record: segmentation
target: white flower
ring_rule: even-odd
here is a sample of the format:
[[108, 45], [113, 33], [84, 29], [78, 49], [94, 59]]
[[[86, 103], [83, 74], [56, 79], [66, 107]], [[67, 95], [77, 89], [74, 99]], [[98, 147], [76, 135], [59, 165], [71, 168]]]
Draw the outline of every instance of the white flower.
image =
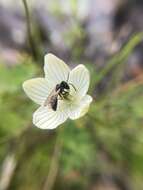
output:
[[[45, 78], [37, 78], [28, 80], [23, 83], [23, 88], [26, 94], [36, 103], [40, 105], [33, 115], [33, 124], [42, 129], [53, 129], [55, 128], [64, 122], [69, 118], [73, 120], [82, 117], [88, 110], [89, 106], [92, 101], [92, 97], [86, 94], [88, 90], [89, 86], [90, 79], [89, 72], [84, 65], [79, 65], [72, 70], [66, 65], [63, 61], [52, 54], [47, 54], [45, 57], [45, 62], [44, 66]], [[63, 81], [67, 82], [69, 89], [64, 89], [63, 93], [67, 92], [66, 95], [63, 94], [60, 96], [59, 90], [55, 90], [56, 85], [61, 83]], [[52, 102], [48, 102], [53, 94], [53, 90], [57, 95], [57, 106], [55, 110], [50, 106]]]

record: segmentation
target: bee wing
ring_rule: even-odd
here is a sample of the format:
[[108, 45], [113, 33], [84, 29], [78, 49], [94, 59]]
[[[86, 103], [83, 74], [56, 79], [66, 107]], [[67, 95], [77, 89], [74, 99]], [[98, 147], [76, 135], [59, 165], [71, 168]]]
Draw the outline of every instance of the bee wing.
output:
[[[47, 98], [44, 103], [44, 106], [50, 105], [48, 106], [51, 107], [53, 109], [54, 106], [54, 108], [57, 107], [57, 98], [59, 93], [59, 89], [57, 92], [56, 89], [53, 89], [49, 96]], [[53, 105], [53, 106], [52, 106], [52, 105]]]
[[54, 88], [52, 91], [46, 99], [44, 103], [44, 106], [47, 106], [48, 105], [50, 100], [51, 100], [51, 97], [56, 94], [56, 92]]

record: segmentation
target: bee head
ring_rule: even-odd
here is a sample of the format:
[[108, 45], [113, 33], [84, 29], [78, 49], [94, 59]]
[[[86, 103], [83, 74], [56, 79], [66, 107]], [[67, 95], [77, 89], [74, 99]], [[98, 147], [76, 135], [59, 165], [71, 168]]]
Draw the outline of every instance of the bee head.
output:
[[65, 89], [69, 90], [70, 88], [68, 84], [66, 83], [68, 82], [62, 81], [61, 83], [56, 85], [56, 90], [57, 92], [60, 88], [62, 91]]
[[69, 84], [68, 86], [67, 82], [63, 81], [60, 83], [60, 88], [67, 89], [69, 89]]

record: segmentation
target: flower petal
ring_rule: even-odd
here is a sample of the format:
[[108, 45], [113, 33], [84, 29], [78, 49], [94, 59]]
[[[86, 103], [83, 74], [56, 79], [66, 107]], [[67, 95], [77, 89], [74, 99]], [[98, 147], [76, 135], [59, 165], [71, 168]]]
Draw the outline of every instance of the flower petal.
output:
[[64, 122], [65, 122], [68, 117], [67, 113], [66, 112], [58, 111], [52, 111], [54, 110], [47, 108], [49, 107], [42, 107], [41, 105], [41, 107], [37, 109], [33, 115], [33, 124], [37, 126], [38, 128], [45, 129], [52, 129], [56, 128], [56, 127]]
[[77, 93], [82, 97], [87, 93], [89, 86], [90, 79], [89, 72], [84, 65], [79, 65], [73, 69], [70, 73], [69, 79], [69, 83], [70, 83], [75, 86], [76, 90], [77, 88]]
[[49, 94], [51, 93], [52, 89], [52, 85], [51, 85], [43, 78], [34, 78], [36, 79], [31, 79], [24, 82], [23, 84], [23, 88], [25, 92], [28, 96], [30, 98], [36, 103], [40, 105], [42, 105], [45, 101]]
[[74, 104], [70, 106], [69, 114], [69, 118], [73, 120], [76, 119], [77, 119], [85, 115], [87, 112], [89, 108], [89, 106], [92, 101], [92, 97], [88, 95], [85, 95], [79, 102], [74, 105]]
[[70, 70], [68, 66], [60, 59], [52, 54], [48, 54], [46, 55], [45, 56], [45, 62], [44, 67], [45, 77], [48, 82], [50, 81], [52, 82], [55, 87], [57, 83], [58, 84], [62, 81], [67, 81], [69, 74]]

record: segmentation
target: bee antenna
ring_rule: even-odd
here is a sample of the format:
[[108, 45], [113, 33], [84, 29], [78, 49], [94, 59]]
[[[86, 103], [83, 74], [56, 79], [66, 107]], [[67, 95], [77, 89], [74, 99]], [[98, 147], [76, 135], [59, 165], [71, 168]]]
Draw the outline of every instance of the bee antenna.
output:
[[77, 91], [76, 87], [71, 83], [68, 84], [70, 85], [75, 89], [73, 90]]

